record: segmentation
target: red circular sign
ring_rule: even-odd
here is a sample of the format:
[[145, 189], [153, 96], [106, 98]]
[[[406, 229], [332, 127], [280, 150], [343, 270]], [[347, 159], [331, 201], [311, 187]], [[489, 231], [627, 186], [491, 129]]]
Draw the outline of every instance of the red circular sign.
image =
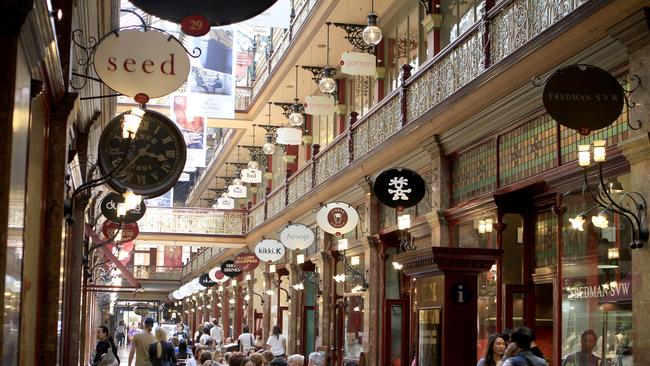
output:
[[140, 104], [144, 104], [148, 103], [150, 99], [148, 95], [144, 93], [139, 93], [134, 96], [134, 100], [138, 103]]
[[208, 33], [210, 29], [210, 23], [207, 18], [201, 15], [193, 15], [184, 17], [181, 23], [181, 30], [185, 33], [192, 36], [199, 37], [204, 35]]
[[253, 269], [257, 268], [260, 262], [259, 258], [253, 253], [243, 253], [236, 256], [234, 262], [236, 266], [245, 272], [255, 270]]
[[[138, 236], [139, 232], [139, 228], [137, 223], [128, 223], [122, 224], [121, 233], [121, 240], [118, 242], [128, 242], [134, 240]], [[102, 225], [102, 232], [106, 238], [111, 238], [115, 236], [115, 232], [120, 228], [120, 225], [121, 224], [106, 220]]]
[[327, 215], [327, 219], [330, 225], [335, 228], [340, 228], [346, 225], [348, 221], [348, 217], [347, 213], [344, 209], [339, 207], [335, 207], [329, 211]]

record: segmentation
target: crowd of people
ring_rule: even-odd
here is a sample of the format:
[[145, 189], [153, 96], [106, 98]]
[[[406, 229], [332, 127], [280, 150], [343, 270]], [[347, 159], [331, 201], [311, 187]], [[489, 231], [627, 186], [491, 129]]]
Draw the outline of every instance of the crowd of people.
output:
[[188, 327], [182, 323], [177, 324], [174, 331], [169, 333], [162, 327], [158, 327], [154, 330], [154, 320], [148, 317], [143, 324], [143, 330], [126, 339], [126, 325], [121, 321], [115, 330], [116, 345], [106, 326], [100, 326], [97, 330], [97, 344], [92, 361], [92, 366], [117, 366], [120, 362], [117, 351], [127, 339], [130, 344], [128, 366], [173, 366], [177, 365], [194, 366], [304, 366], [306, 361], [309, 366], [324, 366], [322, 353], [314, 352], [307, 356], [298, 354], [286, 355], [287, 344], [280, 327], [276, 325], [266, 342], [262, 342], [261, 337], [253, 335], [248, 326], [244, 326], [242, 334], [235, 340], [229, 337], [224, 339], [224, 331], [216, 319], [203, 325], [190, 337]]

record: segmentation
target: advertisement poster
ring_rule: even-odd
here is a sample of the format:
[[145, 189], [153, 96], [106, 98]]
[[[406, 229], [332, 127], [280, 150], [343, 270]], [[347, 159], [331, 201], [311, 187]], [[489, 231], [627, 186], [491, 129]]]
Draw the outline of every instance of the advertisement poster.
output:
[[235, 55], [233, 51], [234, 41], [234, 31], [230, 28], [211, 29], [205, 37], [193, 38], [192, 47], [197, 47], [201, 49], [201, 56], [197, 59], [193, 59], [186, 89], [188, 93], [186, 108], [192, 115], [215, 118], [234, 118], [235, 102], [235, 81], [234, 77]]
[[183, 134], [187, 148], [187, 156], [184, 171], [193, 171], [198, 167], [205, 167], [206, 159], [206, 127], [207, 121], [205, 117], [194, 114], [196, 110], [189, 107], [189, 101], [194, 96], [185, 94], [175, 94], [172, 98], [171, 110], [170, 117], [175, 122]]
[[169, 190], [169, 191], [162, 195], [151, 199], [146, 199], [145, 202], [146, 206], [151, 207], [173, 207], [173, 188]]

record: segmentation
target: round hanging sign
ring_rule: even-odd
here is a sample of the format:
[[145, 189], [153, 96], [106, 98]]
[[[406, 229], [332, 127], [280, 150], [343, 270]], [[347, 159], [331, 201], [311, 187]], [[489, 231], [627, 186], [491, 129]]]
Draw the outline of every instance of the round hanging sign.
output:
[[211, 280], [218, 283], [223, 282], [227, 279], [221, 270], [220, 267], [213, 267], [208, 273], [209, 276]]
[[285, 247], [291, 250], [303, 250], [307, 248], [312, 245], [315, 239], [315, 235], [312, 229], [306, 225], [302, 224], [290, 224], [283, 229], [280, 234], [280, 240]]
[[240, 268], [236, 266], [233, 260], [228, 260], [224, 262], [223, 262], [221, 266], [221, 272], [227, 276], [231, 278], [233, 278], [238, 276], [243, 272]]
[[209, 1], [203, 0], [132, 0], [131, 3], [147, 13], [172, 22], [179, 23], [184, 22], [187, 18], [199, 14], [205, 19], [210, 21], [208, 26], [222, 26], [234, 23], [238, 23], [262, 13], [273, 5], [278, 0], [258, 0], [252, 1], [230, 0]]
[[208, 273], [204, 273], [206, 274], [202, 274], [199, 278], [199, 282], [202, 286], [207, 287], [212, 287], [216, 285], [218, 283], [210, 278]]
[[402, 209], [414, 206], [420, 202], [426, 193], [426, 184], [423, 178], [416, 172], [412, 170], [398, 167], [384, 171], [378, 175], [374, 182], [373, 187], [374, 194], [381, 203], [387, 206], [398, 209]]
[[285, 246], [277, 240], [271, 239], [264, 239], [257, 244], [255, 248], [255, 255], [261, 260], [268, 263], [276, 262], [277, 261], [284, 257], [285, 251]]
[[100, 207], [102, 214], [109, 220], [115, 222], [132, 223], [136, 222], [143, 217], [146, 211], [146, 206], [143, 200], [136, 208], [127, 211], [125, 216], [121, 217], [118, 217], [117, 212], [119, 203], [124, 203], [124, 197], [111, 191], [102, 201]]
[[554, 72], [547, 80], [543, 92], [543, 103], [546, 110], [552, 118], [565, 127], [576, 130], [582, 135], [588, 135], [592, 131], [604, 128], [616, 121], [623, 110], [624, 98], [624, 91], [618, 80], [608, 72], [592, 65], [569, 65]]
[[341, 202], [333, 202], [325, 205], [319, 210], [316, 217], [318, 225], [326, 232], [339, 236], [353, 230], [359, 222], [359, 217], [356, 209], [347, 203]]
[[149, 29], [145, 32], [138, 29], [127, 29], [110, 33], [96, 46], [93, 58], [94, 67], [99, 79], [113, 90], [130, 97], [137, 97], [140, 101], [167, 95], [177, 90], [187, 79], [190, 69], [189, 57], [179, 40], [168, 34]]
[[102, 232], [106, 238], [111, 238], [115, 236], [115, 231], [121, 228], [120, 232], [121, 234], [121, 238], [119, 241], [115, 240], [114, 241], [122, 243], [132, 241], [138, 236], [139, 232], [139, 228], [137, 223], [129, 223], [123, 224], [117, 223], [106, 219], [102, 225]]
[[251, 271], [258, 267], [260, 260], [255, 254], [251, 253], [241, 253], [235, 257], [234, 263], [240, 269], [245, 272]]
[[199, 37], [204, 35], [208, 33], [210, 29], [210, 24], [207, 18], [201, 15], [190, 15], [182, 19], [181, 24], [181, 30], [185, 33], [192, 36]]

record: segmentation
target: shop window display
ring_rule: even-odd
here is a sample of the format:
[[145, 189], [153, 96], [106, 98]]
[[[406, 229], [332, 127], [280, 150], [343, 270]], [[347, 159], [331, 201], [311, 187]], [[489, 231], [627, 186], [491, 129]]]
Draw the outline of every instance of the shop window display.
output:
[[363, 331], [364, 325], [363, 321], [364, 303], [363, 296], [351, 296], [346, 298], [347, 302], [345, 325], [344, 330], [344, 360], [359, 360], [360, 356], [363, 351], [363, 344], [362, 342], [364, 333]]
[[[584, 223], [584, 231], [574, 230], [568, 222], [564, 222], [562, 227], [564, 249], [563, 262], [562, 305], [562, 359], [569, 365], [577, 365], [576, 360], [581, 357], [598, 358], [599, 365], [632, 365], [633, 353], [632, 333], [634, 328], [632, 321], [632, 290], [631, 254], [628, 244], [631, 240], [631, 229], [629, 223], [621, 216], [608, 211], [607, 215], [608, 225], [604, 228], [597, 228], [589, 221]], [[566, 197], [565, 204], [567, 208], [567, 217], [574, 217], [579, 213], [587, 210], [594, 205], [580, 195]], [[625, 185], [625, 177], [618, 178]]]

